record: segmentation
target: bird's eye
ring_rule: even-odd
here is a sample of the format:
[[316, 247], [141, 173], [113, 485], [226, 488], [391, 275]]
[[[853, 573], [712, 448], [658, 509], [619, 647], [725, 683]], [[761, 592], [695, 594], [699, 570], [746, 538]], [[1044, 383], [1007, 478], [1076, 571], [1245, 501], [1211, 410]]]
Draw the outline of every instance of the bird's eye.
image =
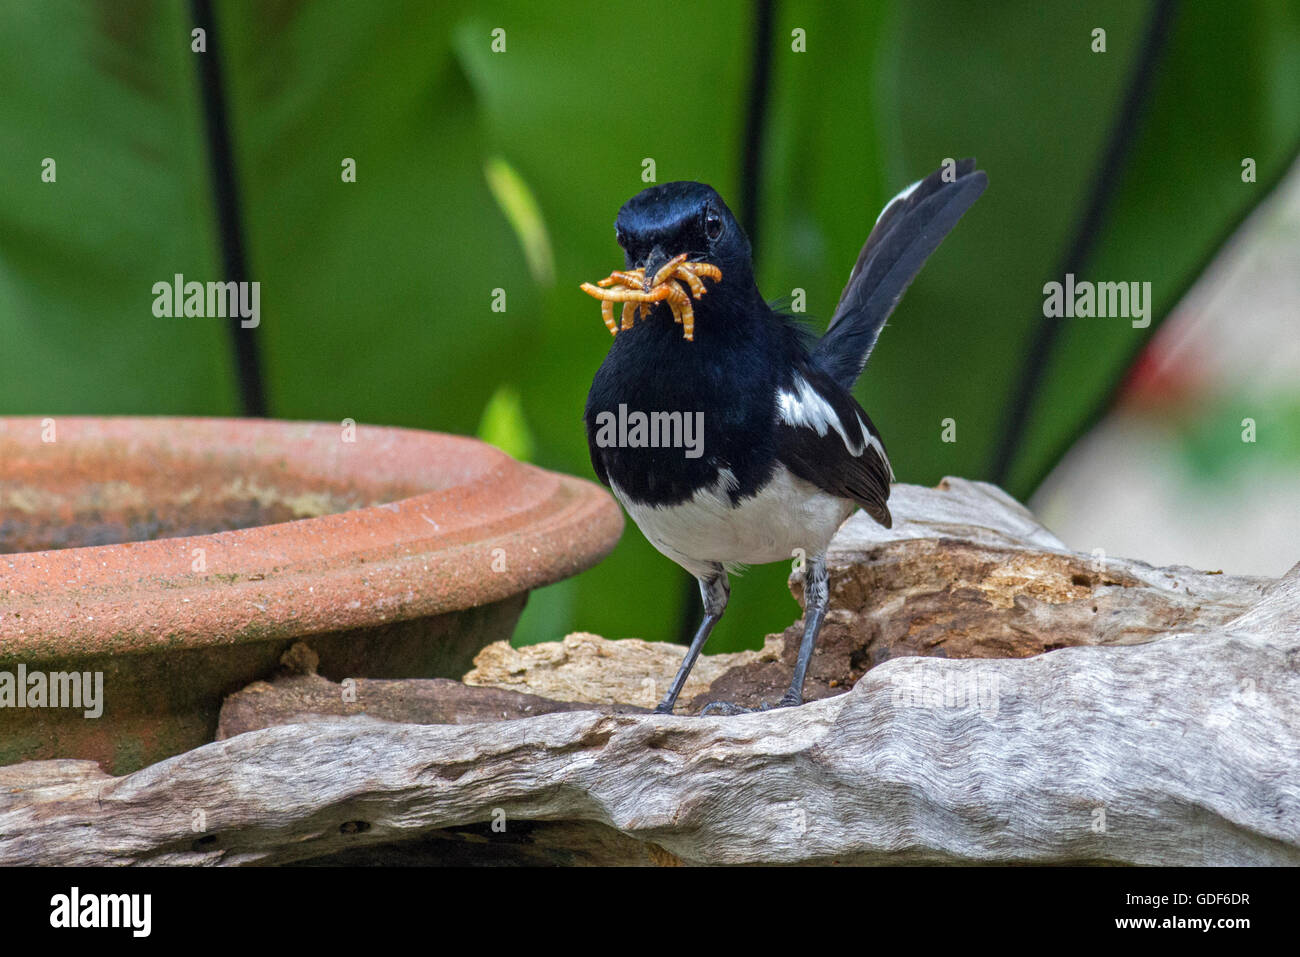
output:
[[711, 209], [706, 212], [704, 223], [707, 238], [711, 241], [715, 241], [721, 236], [724, 226], [721, 216], [714, 210]]
[[616, 228], [616, 241], [620, 247], [626, 248], [627, 242], [627, 237], [625, 233], [622, 229]]

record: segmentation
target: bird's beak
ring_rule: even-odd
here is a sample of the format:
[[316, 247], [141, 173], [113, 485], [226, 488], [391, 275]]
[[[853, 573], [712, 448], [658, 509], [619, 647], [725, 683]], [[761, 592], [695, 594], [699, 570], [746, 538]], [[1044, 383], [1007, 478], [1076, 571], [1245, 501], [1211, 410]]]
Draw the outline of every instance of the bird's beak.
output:
[[643, 262], [645, 279], [647, 284], [672, 257], [663, 251], [661, 246], [655, 245]]

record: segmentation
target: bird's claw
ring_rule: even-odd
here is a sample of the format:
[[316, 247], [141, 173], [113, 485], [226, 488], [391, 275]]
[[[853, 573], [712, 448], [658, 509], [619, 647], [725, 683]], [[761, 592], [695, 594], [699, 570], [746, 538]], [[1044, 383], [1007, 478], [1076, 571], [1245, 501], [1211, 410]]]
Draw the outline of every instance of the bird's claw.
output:
[[698, 716], [705, 716], [715, 713], [727, 716], [742, 714], [753, 713], [758, 709], [749, 708], [726, 701], [714, 701], [707, 704], [698, 712]]
[[705, 716], [715, 713], [727, 716], [765, 712], [787, 707], [799, 707], [802, 703], [801, 697], [788, 692], [776, 703], [763, 702], [756, 709], [739, 705], [726, 701], [716, 701], [708, 703], [698, 712], [698, 716]]

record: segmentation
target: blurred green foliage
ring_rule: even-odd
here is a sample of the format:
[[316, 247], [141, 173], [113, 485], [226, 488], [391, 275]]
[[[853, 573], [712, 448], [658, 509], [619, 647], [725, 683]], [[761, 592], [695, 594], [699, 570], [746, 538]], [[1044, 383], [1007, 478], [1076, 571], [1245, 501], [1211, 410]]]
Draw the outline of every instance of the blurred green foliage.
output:
[[[643, 160], [654, 159], [658, 181], [698, 178], [737, 195], [753, 33], [749, 3], [498, 2], [220, 2], [216, 4], [251, 277], [262, 282], [261, 346], [272, 414], [286, 418], [364, 421], [484, 435], [546, 467], [591, 476], [580, 417], [587, 386], [609, 342], [596, 305], [576, 289], [620, 263], [611, 223], [620, 204], [642, 187]], [[1042, 316], [1042, 289], [1067, 247], [1137, 56], [1148, 8], [1123, 0], [1075, 4], [791, 1], [777, 3], [757, 261], [762, 289], [772, 299], [805, 289], [811, 319], [824, 323], [882, 202], [948, 157], [977, 156], [991, 187], [925, 268], [892, 319], [858, 392], [887, 440], [900, 481], [933, 483], [947, 473], [985, 477], [1027, 345]], [[220, 278], [220, 257], [188, 5], [162, 0], [15, 0], [0, 7], [0, 399], [5, 413], [238, 414], [238, 393], [227, 330], [221, 320], [155, 319], [150, 289], [157, 280]], [[1218, 246], [1292, 160], [1300, 133], [1300, 14], [1294, 1], [1183, 4], [1086, 278], [1153, 282], [1157, 317], [1166, 312]], [[682, 609], [681, 574], [631, 527], [602, 566], [533, 596], [518, 638], [546, 640], [577, 627], [615, 637], [673, 638]], [[1023, 497], [1096, 414], [1149, 332], [1121, 320], [1078, 320], [1065, 329], [1008, 485]], [[755, 646], [798, 614], [778, 565], [735, 581], [734, 599], [709, 651]], [[1243, 157], [1256, 159], [1258, 183], [1241, 182]], [[57, 160], [57, 182], [40, 181], [43, 158]], [[957, 419], [957, 442], [940, 441], [946, 417]], [[357, 182], [342, 182], [343, 159], [356, 159]], [[1092, 52], [1094, 28], [1106, 29], [1107, 51]], [[505, 290], [506, 311], [491, 310], [495, 289]], [[794, 30], [804, 31], [806, 53], [791, 49]], [[505, 52], [492, 51], [495, 29], [504, 29]]]

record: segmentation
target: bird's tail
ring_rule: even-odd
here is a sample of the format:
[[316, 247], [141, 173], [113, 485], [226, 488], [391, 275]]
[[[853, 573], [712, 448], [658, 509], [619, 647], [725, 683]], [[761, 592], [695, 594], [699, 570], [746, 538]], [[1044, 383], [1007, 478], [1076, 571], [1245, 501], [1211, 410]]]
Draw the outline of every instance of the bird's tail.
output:
[[841, 385], [850, 390], [864, 368], [885, 321], [925, 262], [987, 186], [986, 173], [975, 169], [974, 158], [958, 161], [954, 167], [945, 166], [896, 195], [882, 211], [859, 256], [826, 333], [813, 349], [814, 360]]

